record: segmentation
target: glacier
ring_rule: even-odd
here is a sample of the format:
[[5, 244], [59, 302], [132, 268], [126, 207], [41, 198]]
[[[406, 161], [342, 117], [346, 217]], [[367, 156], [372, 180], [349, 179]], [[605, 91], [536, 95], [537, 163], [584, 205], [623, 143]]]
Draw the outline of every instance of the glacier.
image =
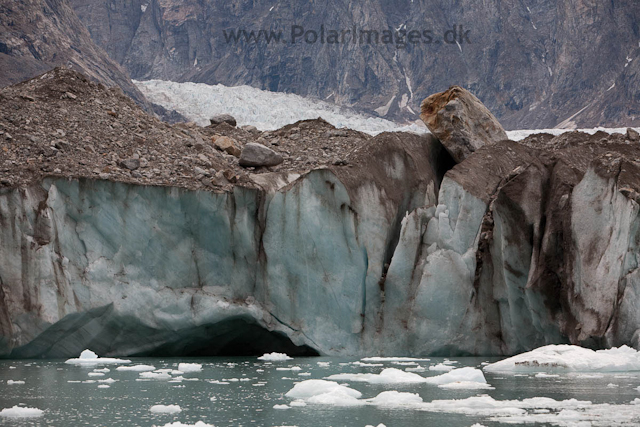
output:
[[[102, 357], [139, 356], [261, 355], [282, 352], [289, 355], [408, 356], [512, 355], [550, 344], [576, 344], [597, 349], [625, 345], [640, 348], [640, 248], [640, 170], [633, 159], [639, 157], [634, 144], [569, 145], [551, 152], [508, 141], [483, 147], [455, 167], [439, 141], [426, 132], [379, 134], [353, 160], [357, 167], [323, 167], [302, 173], [276, 172], [249, 175], [250, 181], [219, 192], [88, 179], [47, 178], [24, 188], [0, 188], [0, 358], [70, 358], [89, 348]], [[352, 115], [350, 124], [375, 134], [390, 124]], [[268, 96], [255, 95], [255, 110], [241, 119], [249, 123], [270, 108]], [[308, 105], [299, 99], [292, 110], [304, 113]], [[188, 111], [195, 101], [183, 103]]]
[[[133, 81], [138, 89], [151, 101], [169, 110], [175, 110], [190, 120], [202, 126], [208, 125], [210, 117], [221, 114], [231, 114], [237, 119], [238, 125], [252, 125], [263, 131], [271, 131], [300, 120], [322, 118], [336, 127], [340, 128], [344, 127], [375, 135], [385, 132], [408, 132], [418, 134], [430, 133], [422, 121], [404, 124], [399, 124], [386, 119], [365, 114], [353, 109], [322, 100], [287, 93], [267, 91], [244, 85], [231, 87], [220, 84], [212, 85], [201, 83], [185, 82], [181, 83], [161, 80]], [[541, 133], [548, 133], [556, 136], [576, 129], [570, 128], [556, 128], [554, 129], [519, 130], [506, 131], [510, 140], [519, 141], [530, 135]], [[624, 134], [628, 128], [606, 128], [578, 129], [585, 133], [592, 134], [601, 131], [611, 134], [615, 133]]]

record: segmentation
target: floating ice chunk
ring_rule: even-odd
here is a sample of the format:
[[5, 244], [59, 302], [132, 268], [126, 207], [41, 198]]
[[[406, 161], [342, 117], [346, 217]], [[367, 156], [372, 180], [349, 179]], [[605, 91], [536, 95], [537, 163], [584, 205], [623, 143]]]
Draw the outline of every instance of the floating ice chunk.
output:
[[428, 361], [431, 359], [425, 358], [421, 358], [401, 357], [368, 357], [360, 359], [361, 361], [368, 362], [393, 362], [422, 361]]
[[[185, 424], [181, 422], [177, 421], [178, 422], [168, 423], [161, 427], [215, 427], [214, 425], [205, 423], [206, 422], [200, 421], [199, 421], [194, 424]], [[158, 427], [154, 425], [153, 427]]]
[[130, 360], [114, 358], [104, 358], [98, 357], [98, 355], [90, 350], [87, 349], [82, 352], [79, 358], [68, 359], [65, 363], [83, 366], [89, 366], [105, 364], [124, 364], [131, 363]]
[[153, 371], [157, 368], [151, 365], [147, 365], [141, 364], [143, 365], [122, 366], [116, 368], [117, 371], [129, 371], [140, 372]]
[[[381, 423], [376, 426], [377, 427], [387, 427], [383, 424]], [[368, 426], [364, 426], [367, 427], [375, 427], [372, 425], [366, 425]]]
[[[289, 403], [289, 406], [292, 407], [303, 407], [307, 406], [307, 404], [304, 400], [300, 399], [298, 399]], [[635, 399], [638, 400], [640, 403], [640, 399]]]
[[20, 385], [25, 384], [25, 381], [21, 380], [7, 380], [7, 384], [10, 385]]
[[357, 399], [361, 397], [361, 393], [358, 391], [332, 381], [311, 379], [309, 380], [302, 381], [294, 386], [291, 390], [286, 393], [285, 396], [297, 399], [308, 399], [312, 397], [332, 392], [338, 390], [342, 392], [346, 395]]
[[366, 367], [380, 367], [385, 365], [382, 363], [367, 363], [359, 361], [356, 361], [351, 363], [352, 365]]
[[366, 404], [366, 402], [358, 399], [348, 390], [354, 390], [352, 389], [345, 390], [336, 388], [322, 394], [318, 394], [311, 397], [306, 401], [309, 403], [314, 404], [345, 407], [354, 406], [360, 406]]
[[110, 369], [105, 367], [106, 368], [97, 368], [92, 371], [94, 372], [102, 373], [106, 373], [110, 372]]
[[477, 424], [474, 424], [470, 427], [486, 427], [486, 426], [479, 423], [475, 423]]
[[591, 379], [604, 378], [604, 375], [600, 374], [580, 374], [576, 376], [576, 378], [587, 379]]
[[331, 363], [332, 362], [328, 362], [321, 361], [317, 362], [317, 365], [323, 367], [329, 367]]
[[560, 376], [561, 375], [555, 374], [549, 374], [540, 372], [542, 373], [536, 373], [535, 377], [540, 378], [555, 378]]
[[482, 371], [471, 367], [464, 367], [462, 368], [454, 369], [447, 373], [433, 377], [429, 377], [425, 379], [425, 382], [432, 384], [441, 385], [462, 382], [473, 382], [483, 384], [487, 382]]
[[438, 385], [439, 388], [447, 389], [466, 390], [491, 390], [496, 389], [490, 385], [486, 383], [482, 383], [473, 381], [456, 381], [458, 382], [453, 382], [445, 384]]
[[88, 373], [88, 376], [93, 377], [104, 376], [105, 374], [106, 373], [98, 372], [92, 372]]
[[180, 413], [182, 410], [180, 406], [178, 405], [154, 405], [149, 408], [150, 412], [154, 413], [171, 414]]
[[276, 368], [276, 370], [281, 371], [298, 371], [302, 370], [302, 368], [298, 366], [294, 366], [292, 367], [280, 367]]
[[[540, 397], [530, 398], [521, 400], [496, 400], [487, 395], [470, 397], [465, 399], [441, 400], [436, 400], [422, 404], [419, 409], [431, 412], [443, 412], [470, 415], [487, 416], [508, 417], [519, 416], [525, 414], [526, 410], [545, 409], [549, 409], [559, 411], [565, 409], [582, 409], [593, 404], [589, 401], [581, 401], [574, 399], [559, 401], [550, 398]], [[511, 423], [512, 418], [503, 418], [510, 421]]]
[[277, 404], [273, 406], [273, 409], [283, 410], [290, 409], [290, 406], [285, 404]]
[[404, 406], [412, 406], [422, 404], [423, 402], [422, 398], [417, 394], [411, 393], [401, 392], [395, 391], [384, 391], [368, 401], [371, 404], [377, 406], [393, 407]]
[[26, 418], [39, 417], [43, 415], [45, 411], [35, 408], [14, 406], [11, 408], [6, 408], [0, 411], [0, 417], [15, 418]]
[[293, 358], [283, 353], [271, 352], [273, 353], [267, 353], [262, 356], [258, 357], [258, 360], [267, 361], [281, 361], [292, 360]]
[[138, 375], [143, 379], [149, 379], [164, 380], [168, 380], [172, 378], [170, 374], [163, 372], [142, 372]]
[[366, 382], [372, 384], [387, 384], [410, 383], [422, 383], [426, 381], [425, 378], [417, 374], [406, 372], [396, 368], [388, 368], [383, 370], [380, 374], [364, 373], [349, 373], [335, 374], [326, 378], [329, 380], [340, 380], [347, 381]]
[[101, 384], [100, 386], [99, 384], [97, 388], [103, 389], [110, 388], [110, 386], [105, 384]]
[[640, 370], [640, 352], [626, 346], [604, 350], [595, 351], [577, 346], [567, 345], [548, 345], [523, 354], [511, 357], [484, 367], [485, 372], [533, 372], [542, 370], [555, 369], [567, 371], [589, 372], [594, 371], [609, 372], [632, 371]]
[[85, 350], [81, 352], [81, 354], [79, 358], [84, 360], [97, 359], [99, 356], [94, 352], [88, 349], [85, 349]]
[[441, 363], [438, 364], [433, 366], [429, 366], [428, 370], [429, 369], [431, 371], [435, 371], [446, 372], [451, 371], [455, 367]]
[[179, 371], [182, 371], [182, 373], [195, 372], [200, 372], [202, 369], [202, 364], [194, 363], [179, 363], [178, 368]]
[[114, 383], [117, 381], [111, 378], [106, 378], [108, 379], [101, 379], [97, 381], [100, 383], [105, 383], [109, 384]]

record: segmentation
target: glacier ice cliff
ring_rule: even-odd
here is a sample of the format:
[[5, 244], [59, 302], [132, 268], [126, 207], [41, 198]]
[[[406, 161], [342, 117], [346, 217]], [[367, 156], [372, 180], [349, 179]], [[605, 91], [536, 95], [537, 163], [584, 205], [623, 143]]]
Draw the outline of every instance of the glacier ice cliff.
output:
[[301, 175], [289, 173], [255, 174], [255, 185], [235, 186], [232, 191], [220, 193], [84, 179], [47, 179], [32, 187], [0, 190], [0, 355], [11, 357], [67, 357], [89, 347], [101, 355], [226, 354], [282, 350], [294, 354], [358, 354], [376, 351], [382, 306], [380, 279], [393, 254], [404, 214], [419, 207], [436, 203], [440, 182], [451, 160], [435, 138], [427, 136], [383, 134], [370, 141], [349, 167], [316, 169]]
[[353, 167], [325, 167], [302, 174], [274, 173], [253, 175], [254, 185], [242, 184], [222, 193], [84, 179], [47, 179], [31, 187], [0, 190], [0, 353], [4, 357], [69, 357], [88, 347], [104, 356], [254, 354], [283, 350], [290, 354], [363, 355], [510, 355], [553, 343], [571, 343], [596, 348], [627, 344], [638, 348], [640, 327], [639, 218], [640, 185], [639, 148], [620, 136], [575, 134], [529, 138], [522, 143], [503, 141], [480, 149], [455, 166], [438, 141], [429, 135], [383, 134], [374, 138], [351, 163]]

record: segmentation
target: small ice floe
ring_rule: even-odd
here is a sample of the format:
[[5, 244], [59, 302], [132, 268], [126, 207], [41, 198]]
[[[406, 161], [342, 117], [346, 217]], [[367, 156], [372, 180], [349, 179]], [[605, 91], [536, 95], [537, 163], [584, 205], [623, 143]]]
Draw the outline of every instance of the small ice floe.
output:
[[283, 353], [271, 352], [273, 353], [266, 353], [262, 356], [258, 357], [258, 360], [267, 361], [281, 361], [292, 360], [293, 358]]
[[595, 379], [604, 378], [604, 375], [600, 374], [580, 374], [576, 376], [576, 378], [585, 379]]
[[181, 422], [177, 421], [178, 422], [168, 423], [163, 426], [155, 426], [155, 425], [152, 427], [215, 427], [214, 425], [205, 423], [206, 422], [200, 421], [199, 421], [194, 424], [185, 424]]
[[433, 377], [429, 377], [425, 379], [425, 382], [438, 385], [440, 388], [453, 389], [494, 389], [487, 382], [482, 371], [471, 367], [464, 367], [462, 368], [454, 369], [449, 372]]
[[13, 418], [26, 418], [41, 417], [44, 413], [44, 411], [36, 408], [14, 406], [11, 408], [5, 408], [0, 411], [0, 417]]
[[295, 366], [291, 367], [279, 367], [275, 369], [278, 371], [301, 371], [302, 369], [302, 368], [298, 366]]
[[[368, 367], [380, 367], [385, 365], [381, 363], [367, 363], [359, 361], [351, 362], [351, 364], [355, 366]], [[403, 362], [398, 362], [401, 363]]]
[[382, 392], [375, 397], [366, 401], [374, 406], [389, 407], [417, 406], [423, 403], [423, 399], [419, 395], [414, 393], [400, 392], [394, 390], [392, 391], [386, 391]]
[[415, 367], [411, 367], [405, 368], [405, 371], [410, 372], [425, 372], [426, 370], [426, 368], [419, 366]]
[[229, 385], [230, 383], [231, 382], [225, 381], [215, 380], [211, 380], [207, 379], [206, 381], [212, 384]]
[[358, 391], [343, 385], [338, 384], [337, 382], [322, 380], [305, 380], [295, 385], [285, 396], [296, 399], [301, 399], [309, 403], [336, 406], [356, 406], [365, 404], [364, 401], [359, 400], [362, 394]]
[[142, 364], [140, 365], [124, 366], [120, 366], [115, 369], [118, 371], [128, 371], [141, 372], [152, 371], [156, 370], [155, 366]]
[[181, 371], [181, 373], [199, 372], [202, 371], [202, 364], [194, 363], [179, 363], [178, 367], [178, 371]]
[[127, 364], [132, 362], [130, 360], [114, 358], [104, 358], [100, 357], [92, 351], [87, 349], [82, 352], [79, 358], [68, 359], [65, 363], [83, 366], [89, 366], [107, 364]]
[[7, 384], [10, 385], [20, 385], [25, 384], [25, 381], [21, 380], [7, 380]]
[[640, 352], [626, 346], [604, 350], [594, 350], [572, 345], [548, 345], [483, 367], [486, 372], [533, 372], [552, 369], [562, 371], [589, 372], [611, 372], [634, 371], [640, 370]]
[[[376, 426], [375, 427], [387, 427], [383, 424], [381, 423]], [[367, 427], [374, 427], [373, 425], [366, 425], [368, 426], [364, 426]]]
[[413, 361], [417, 362], [422, 361], [428, 361], [431, 359], [425, 358], [421, 358], [401, 357], [367, 357], [360, 360], [366, 362], [406, 362]]
[[103, 368], [97, 368], [92, 371], [95, 372], [102, 373], [106, 373], [110, 372], [110, 369], [105, 367]]
[[318, 361], [317, 364], [318, 366], [323, 367], [329, 367], [331, 363], [332, 362]]
[[149, 411], [153, 413], [170, 414], [180, 413], [182, 410], [180, 406], [178, 405], [154, 405], [149, 408]]
[[102, 379], [98, 380], [98, 383], [102, 383], [111, 384], [116, 382], [116, 380], [111, 378], [106, 378], [108, 379]]
[[557, 374], [549, 374], [541, 372], [536, 374], [535, 377], [540, 378], [556, 378], [561, 376]]
[[103, 389], [110, 388], [110, 386], [105, 384], [101, 384], [100, 386], [99, 384], [97, 388]]
[[372, 384], [386, 384], [409, 383], [424, 383], [426, 379], [420, 375], [408, 372], [406, 372], [396, 368], [388, 368], [381, 371], [380, 374], [366, 373], [349, 373], [335, 374], [326, 378], [329, 380], [351, 381], [360, 382], [366, 382]]
[[607, 388], [617, 388], [620, 386], [618, 385], [613, 383], [609, 383], [608, 385], [607, 383]]
[[273, 406], [273, 409], [283, 410], [290, 409], [290, 406], [285, 404], [277, 404]]
[[[289, 406], [292, 407], [303, 407], [307, 406], [307, 404], [304, 400], [300, 399], [297, 399], [289, 403]], [[635, 399], [638, 400], [640, 403], [640, 399]]]
[[97, 377], [106, 375], [104, 374], [106, 373], [98, 372], [91, 372], [87, 374], [89, 375], [87, 376], [93, 377]]
[[165, 372], [141, 372], [139, 375], [141, 379], [145, 379], [164, 380], [168, 380], [172, 378], [173, 377], [169, 374]]
[[438, 364], [433, 366], [429, 366], [428, 370], [429, 369], [431, 371], [448, 372], [454, 369], [454, 367], [452, 366], [441, 363]]

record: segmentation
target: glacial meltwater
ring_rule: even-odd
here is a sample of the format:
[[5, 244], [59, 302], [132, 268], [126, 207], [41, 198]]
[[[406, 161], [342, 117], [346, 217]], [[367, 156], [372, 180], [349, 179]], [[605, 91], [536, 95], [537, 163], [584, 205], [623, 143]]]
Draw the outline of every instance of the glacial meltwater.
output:
[[364, 427], [384, 425], [389, 427], [460, 426], [493, 426], [510, 424], [580, 426], [636, 425], [640, 424], [640, 372], [561, 372], [540, 368], [524, 373], [506, 373], [482, 372], [485, 365], [500, 359], [476, 358], [427, 359], [391, 358], [369, 358], [365, 359], [317, 357], [267, 361], [252, 357], [220, 358], [130, 358], [126, 364], [82, 363], [78, 365], [61, 360], [0, 360], [0, 425], [16, 426], [188, 426], [330, 426]]

